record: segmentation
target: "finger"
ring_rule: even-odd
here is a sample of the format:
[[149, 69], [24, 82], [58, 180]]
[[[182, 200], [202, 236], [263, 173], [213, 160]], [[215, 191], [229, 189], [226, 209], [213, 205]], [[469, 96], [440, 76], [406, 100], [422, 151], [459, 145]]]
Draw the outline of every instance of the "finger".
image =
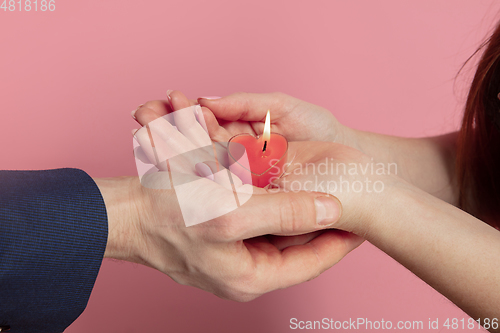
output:
[[204, 177], [214, 181], [220, 185], [224, 186], [226, 189], [233, 190], [233, 184], [235, 190], [243, 185], [242, 181], [228, 169], [224, 168], [221, 164], [214, 160], [209, 160], [202, 163], [197, 163], [195, 166], [196, 171], [200, 177]]
[[229, 163], [227, 151], [227, 144], [232, 136], [226, 129], [220, 126], [217, 120], [211, 111], [205, 107], [201, 108], [203, 117], [205, 123], [206, 129], [212, 141], [214, 141], [214, 146], [216, 151], [217, 159], [223, 166], [227, 168], [229, 167]]
[[196, 147], [185, 137], [170, 124], [163, 116], [150, 122], [145, 126], [136, 132], [135, 136], [146, 154], [149, 160], [161, 170], [166, 170], [167, 160], [169, 160], [170, 169], [181, 172], [183, 171], [195, 173], [194, 165], [198, 162], [209, 159], [211, 155], [205, 149]]
[[133, 153], [135, 158], [141, 162], [147, 164], [151, 164], [155, 161], [151, 161], [146, 154], [142, 148], [143, 147], [137, 146], [139, 147], [134, 148]]
[[205, 121], [207, 130], [211, 139], [218, 142], [228, 142], [231, 137], [228, 131], [224, 128], [220, 126], [214, 114], [206, 107], [202, 107], [203, 117]]
[[131, 115], [134, 120], [136, 120], [135, 113], [136, 115], [137, 110], [138, 110], [145, 104], [142, 104], [140, 105], [135, 109], [131, 112]]
[[198, 122], [207, 134], [209, 133], [208, 130], [204, 115], [204, 113], [203, 109], [209, 110], [207, 108], [199, 106], [200, 105], [196, 104], [197, 108], [195, 110], [195, 115]]
[[190, 106], [191, 106], [191, 104], [188, 98], [181, 92], [177, 90], [173, 90], [175, 91], [170, 92], [169, 96], [171, 103], [172, 107], [174, 111], [186, 108]]
[[304, 192], [286, 193], [278, 193], [259, 195], [253, 195], [244, 205], [227, 215], [227, 221], [232, 221], [226, 226], [230, 230], [229, 235], [235, 238], [231, 240], [245, 239], [267, 234], [284, 235], [297, 235], [324, 229], [330, 226], [339, 220], [342, 213], [342, 209], [340, 201], [333, 196], [327, 194], [314, 192]]
[[136, 120], [139, 123], [143, 126], [155, 119], [163, 116], [170, 112], [170, 107], [168, 101], [155, 100], [153, 101], [149, 101], [139, 107], [136, 111], [133, 116]]
[[161, 117], [156, 119], [148, 124], [150, 130], [156, 134], [159, 138], [165, 142], [175, 151], [179, 154], [194, 150], [198, 147], [189, 140], [181, 133], [168, 122], [165, 118]]
[[247, 246], [248, 249], [254, 257], [256, 261], [256, 265], [260, 266], [257, 280], [267, 284], [266, 289], [273, 290], [287, 287], [310, 280], [318, 276], [323, 272], [337, 263], [348, 253], [360, 245], [364, 240], [360, 237], [354, 234], [338, 230], [326, 230], [320, 235], [304, 245], [299, 245], [288, 247], [278, 256], [269, 249], [272, 252], [267, 257], [262, 255], [262, 249], [258, 249]]
[[153, 132], [149, 130], [148, 125], [135, 132], [134, 136], [138, 142], [140, 146], [142, 153], [146, 156], [150, 163], [156, 166], [159, 170], [166, 171], [168, 168], [166, 161], [168, 159], [176, 154], [176, 152], [172, 151], [168, 145], [162, 140]]
[[235, 121], [239, 120], [248, 121], [264, 121], [268, 110], [271, 110], [271, 121], [281, 117], [286, 110], [289, 104], [292, 103], [293, 98], [287, 95], [279, 93], [268, 93], [264, 94], [248, 93], [237, 93], [218, 99], [214, 99], [198, 98], [200, 105], [208, 107], [214, 114], [218, 118], [230, 121]]
[[178, 130], [197, 147], [201, 147], [210, 146], [212, 143], [208, 134], [206, 131], [198, 121], [195, 115], [202, 112], [200, 107], [201, 106], [198, 105], [174, 111], [173, 113], [175, 124]]
[[278, 250], [282, 250], [288, 247], [298, 245], [302, 245], [307, 243], [323, 233], [325, 231], [321, 230], [319, 231], [313, 232], [305, 234], [293, 236], [282, 236], [268, 235], [266, 236], [270, 243], [274, 245]]

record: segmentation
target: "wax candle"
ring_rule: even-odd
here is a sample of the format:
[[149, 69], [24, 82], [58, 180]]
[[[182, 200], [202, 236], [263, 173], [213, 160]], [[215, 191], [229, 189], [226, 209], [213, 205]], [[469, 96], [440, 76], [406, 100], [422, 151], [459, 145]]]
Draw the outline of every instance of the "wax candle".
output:
[[244, 183], [253, 185], [259, 187], [265, 187], [283, 174], [287, 156], [288, 143], [285, 137], [276, 133], [271, 133], [270, 128], [270, 112], [268, 111], [262, 136], [256, 137], [250, 134], [238, 134], [230, 139], [228, 145], [228, 152], [231, 172], [238, 176]]

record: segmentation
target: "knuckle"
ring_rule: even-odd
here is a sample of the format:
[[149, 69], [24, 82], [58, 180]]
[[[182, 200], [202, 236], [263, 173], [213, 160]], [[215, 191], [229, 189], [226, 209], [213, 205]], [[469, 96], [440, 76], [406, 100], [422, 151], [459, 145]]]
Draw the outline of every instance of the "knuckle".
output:
[[292, 233], [300, 231], [307, 225], [307, 217], [309, 209], [307, 202], [302, 196], [294, 195], [290, 195], [292, 196], [287, 196], [279, 207], [280, 211], [280, 228], [282, 233]]
[[182, 104], [184, 104], [187, 98], [186, 97], [182, 92], [178, 90], [175, 90], [171, 92], [169, 96], [170, 96], [171, 103], [175, 105], [177, 103], [182, 102]]
[[155, 111], [161, 110], [164, 106], [163, 102], [159, 100], [150, 100], [152, 101], [147, 101], [141, 108], [147, 109], [151, 109]]
[[216, 223], [217, 227], [213, 229], [216, 234], [213, 234], [213, 237], [225, 241], [232, 241], [238, 239], [241, 234], [242, 230], [241, 223], [239, 223], [239, 219], [234, 216], [235, 214], [229, 213], [231, 214], [226, 214], [221, 216], [216, 219]]

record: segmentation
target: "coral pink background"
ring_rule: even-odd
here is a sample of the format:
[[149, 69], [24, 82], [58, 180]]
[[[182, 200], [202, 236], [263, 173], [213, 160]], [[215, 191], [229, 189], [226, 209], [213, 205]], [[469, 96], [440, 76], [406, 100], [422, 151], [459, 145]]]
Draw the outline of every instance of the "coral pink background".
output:
[[[57, 0], [55, 12], [0, 12], [0, 81], [2, 157], [0, 169], [34, 169], [77, 167], [96, 177], [136, 174], [132, 150], [131, 128], [137, 127], [129, 113], [145, 100], [164, 98], [166, 89], [179, 89], [191, 97], [229, 94], [238, 91], [266, 92], [281, 91], [328, 108], [345, 124], [360, 129], [402, 136], [425, 136], [443, 133], [457, 129], [470, 70], [455, 80], [456, 72], [491, 28], [499, 15], [500, 3], [490, 0], [400, 0], [230, 1], [121, 1], [117, 0], [67, 1]], [[66, 331], [72, 333], [105, 332], [290, 332], [289, 321], [293, 316], [301, 320], [320, 320], [325, 317], [340, 320], [363, 317], [373, 320], [422, 320], [427, 325], [429, 318], [468, 318], [463, 312], [396, 262], [366, 242], [342, 261], [315, 280], [285, 290], [275, 291], [251, 302], [241, 304], [223, 300], [201, 290], [179, 285], [157, 271], [134, 264], [105, 260], [86, 310]]]

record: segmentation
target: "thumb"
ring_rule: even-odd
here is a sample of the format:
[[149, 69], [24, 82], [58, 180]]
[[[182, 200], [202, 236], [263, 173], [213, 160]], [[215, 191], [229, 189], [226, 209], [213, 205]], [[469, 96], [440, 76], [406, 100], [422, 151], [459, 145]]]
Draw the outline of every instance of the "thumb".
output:
[[342, 206], [339, 200], [335, 197], [331, 195], [323, 193], [302, 191], [302, 192], [287, 193], [283, 192], [265, 194], [257, 195], [253, 195], [250, 200], [236, 210], [229, 214], [228, 218], [233, 221], [232, 225], [236, 230], [232, 233], [236, 238], [245, 239], [267, 234], [282, 235], [295, 235], [307, 233], [323, 229], [329, 228], [339, 220], [342, 214]]

